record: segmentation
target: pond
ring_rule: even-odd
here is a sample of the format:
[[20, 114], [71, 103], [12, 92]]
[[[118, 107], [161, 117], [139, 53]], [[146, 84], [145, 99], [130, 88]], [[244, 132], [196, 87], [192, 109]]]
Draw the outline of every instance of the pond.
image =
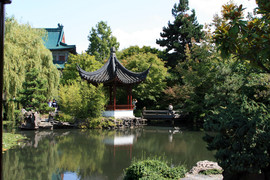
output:
[[86, 179], [111, 180], [123, 179], [124, 169], [128, 167], [133, 159], [138, 159], [150, 157], [160, 157], [164, 158], [174, 165], [184, 164], [190, 169], [197, 161], [204, 160], [210, 160], [214, 161], [214, 153], [206, 149], [206, 144], [202, 139], [204, 133], [200, 131], [185, 130], [184, 127], [180, 130], [167, 127], [147, 126], [147, 127], [125, 130], [64, 130], [42, 131], [18, 131], [29, 139], [17, 147], [8, 151], [3, 154], [3, 180], [27, 180], [31, 179], [36, 180], [71, 180], [75, 179], [84, 180]]

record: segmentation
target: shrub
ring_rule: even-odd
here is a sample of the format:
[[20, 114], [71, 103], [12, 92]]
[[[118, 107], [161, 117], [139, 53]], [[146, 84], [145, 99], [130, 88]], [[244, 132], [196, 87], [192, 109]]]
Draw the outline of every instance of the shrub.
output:
[[269, 140], [270, 134], [269, 132], [270, 128], [269, 124], [270, 120], [270, 113], [268, 108], [264, 105], [243, 97], [242, 102], [231, 104], [214, 111], [212, 115], [208, 117], [204, 125], [206, 130], [212, 130], [218, 132], [217, 134], [213, 135], [207, 134], [204, 138], [208, 143], [208, 148], [211, 150], [217, 150], [216, 157], [220, 165], [224, 170], [225, 173], [237, 175], [238, 174], [255, 173], [259, 173], [270, 166], [270, 157], [269, 153], [270, 145]]
[[204, 170], [199, 172], [199, 174], [209, 175], [222, 174], [223, 171], [222, 170], [214, 169], [207, 169], [209, 170]]
[[125, 175], [124, 179], [127, 180], [148, 179], [178, 179], [184, 177], [186, 172], [187, 172], [186, 168], [184, 166], [180, 166], [172, 168], [169, 167], [166, 162], [160, 160], [154, 159], [145, 159], [147, 160], [143, 160], [135, 162], [129, 167], [125, 170]]
[[57, 116], [56, 115], [56, 120], [64, 122], [74, 123], [75, 122], [75, 118], [74, 117], [69, 115], [70, 114], [64, 114], [66, 113], [59, 112]]
[[98, 118], [89, 118], [81, 124], [80, 123], [80, 128], [85, 129], [106, 129], [112, 127], [116, 126], [115, 125], [115, 123], [110, 120], [110, 119], [102, 117]]

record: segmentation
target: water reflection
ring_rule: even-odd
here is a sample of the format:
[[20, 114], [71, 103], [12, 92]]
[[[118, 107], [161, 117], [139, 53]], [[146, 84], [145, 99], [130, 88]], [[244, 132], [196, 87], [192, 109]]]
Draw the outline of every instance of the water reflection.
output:
[[73, 130], [37, 131], [22, 131], [21, 133], [29, 138], [24, 145], [11, 150], [7, 152], [3, 155], [3, 175], [5, 180], [30, 179], [48, 180], [69, 179], [122, 179], [123, 174], [123, 170], [129, 166], [133, 158], [139, 159], [144, 156], [165, 156], [169, 161], [176, 165], [183, 163], [190, 167], [200, 160], [214, 160], [213, 153], [206, 150], [206, 144], [202, 140], [203, 133], [196, 131], [171, 131], [174, 129], [155, 127], [146, 127], [141, 129], [137, 129], [117, 131], [88, 130], [87, 131]]

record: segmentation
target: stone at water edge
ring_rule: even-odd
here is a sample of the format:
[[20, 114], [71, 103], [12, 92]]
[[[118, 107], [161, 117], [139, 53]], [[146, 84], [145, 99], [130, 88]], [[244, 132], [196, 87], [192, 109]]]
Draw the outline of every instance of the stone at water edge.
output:
[[200, 161], [196, 163], [196, 166], [192, 166], [194, 167], [189, 171], [189, 174], [197, 174], [202, 171], [209, 170], [213, 169], [222, 170], [222, 169], [218, 164], [217, 162], [214, 162], [206, 160], [204, 161]]

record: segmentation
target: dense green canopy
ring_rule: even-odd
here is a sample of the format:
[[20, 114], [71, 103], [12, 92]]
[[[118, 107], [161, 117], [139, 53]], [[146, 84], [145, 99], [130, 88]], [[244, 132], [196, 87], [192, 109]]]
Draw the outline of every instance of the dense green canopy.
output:
[[[38, 77], [45, 79], [46, 94], [46, 98], [48, 99], [53, 97], [57, 97], [57, 91], [59, 79], [59, 73], [57, 69], [53, 64], [51, 52], [44, 46], [43, 42], [42, 37], [46, 35], [44, 30], [37, 29], [33, 29], [30, 25], [24, 24], [20, 24], [13, 18], [6, 18], [5, 41], [5, 50], [4, 59], [5, 57], [4, 67], [3, 92], [5, 96], [6, 101], [5, 108], [10, 105], [10, 100], [17, 97], [21, 89], [26, 77], [26, 72], [28, 72], [33, 68], [37, 69], [38, 73]], [[9, 107], [9, 111], [13, 111], [14, 109]]]

